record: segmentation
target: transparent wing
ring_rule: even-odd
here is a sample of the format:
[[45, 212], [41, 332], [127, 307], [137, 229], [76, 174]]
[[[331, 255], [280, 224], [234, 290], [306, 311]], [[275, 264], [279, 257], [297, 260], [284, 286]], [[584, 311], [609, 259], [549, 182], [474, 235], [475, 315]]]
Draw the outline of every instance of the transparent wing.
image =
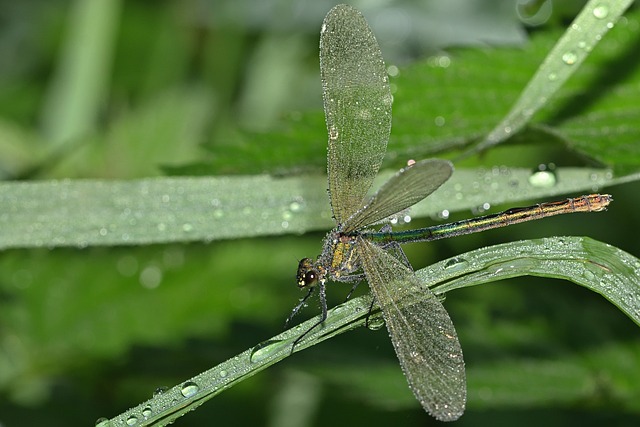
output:
[[399, 171], [382, 186], [371, 199], [368, 204], [347, 219], [341, 227], [341, 231], [347, 233], [384, 219], [405, 209], [420, 201], [432, 193], [449, 179], [453, 171], [453, 166], [449, 161], [440, 159], [428, 159], [416, 163]]
[[385, 153], [391, 126], [391, 106], [392, 102], [387, 73], [377, 41], [363, 16], [358, 11], [347, 5], [338, 5], [329, 12], [323, 23], [320, 40], [320, 61], [326, 122], [329, 135], [328, 150], [328, 175], [330, 199], [334, 217], [338, 223], [342, 223], [363, 205], [365, 196], [379, 168]]
[[359, 255], [370, 287], [383, 312], [384, 319], [401, 366], [411, 389], [426, 411], [439, 420], [444, 421], [453, 421], [460, 417], [464, 411], [466, 399], [465, 372], [462, 352], [455, 329], [449, 316], [444, 307], [431, 291], [419, 281], [413, 272], [399, 261], [374, 244], [361, 237], [358, 241]]

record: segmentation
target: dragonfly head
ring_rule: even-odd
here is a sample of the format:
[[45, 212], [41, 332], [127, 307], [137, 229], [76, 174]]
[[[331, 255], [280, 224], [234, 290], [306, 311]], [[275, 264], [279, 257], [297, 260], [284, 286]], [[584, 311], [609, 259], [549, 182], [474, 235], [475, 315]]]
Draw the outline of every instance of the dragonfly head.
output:
[[316, 265], [312, 259], [308, 258], [303, 258], [299, 263], [296, 277], [297, 279], [297, 284], [300, 289], [309, 288], [313, 288], [319, 281], [324, 279], [324, 275], [320, 268]]

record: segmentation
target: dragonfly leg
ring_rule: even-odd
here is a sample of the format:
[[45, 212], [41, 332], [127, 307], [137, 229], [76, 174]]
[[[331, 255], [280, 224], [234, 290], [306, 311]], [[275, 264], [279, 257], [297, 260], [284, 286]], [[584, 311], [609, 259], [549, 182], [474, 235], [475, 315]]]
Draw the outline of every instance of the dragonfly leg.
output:
[[368, 330], [370, 323], [369, 322], [373, 309], [375, 302], [375, 298], [372, 298], [372, 300], [368, 311], [367, 316], [365, 320], [365, 326]]
[[[326, 298], [326, 291], [324, 279], [317, 284], [321, 306], [321, 313], [320, 320], [312, 326], [301, 335], [294, 341], [292, 345], [291, 352], [293, 352], [297, 344], [308, 334], [317, 327], [319, 326], [327, 319], [328, 313]], [[299, 311], [299, 308], [310, 295], [313, 287], [304, 299], [298, 304], [294, 310], [294, 313], [289, 317], [288, 322], [293, 315]]]
[[291, 313], [288, 317], [285, 322], [284, 329], [287, 329], [291, 320], [292, 320], [295, 315], [297, 315], [300, 310], [304, 305], [305, 307], [306, 302], [308, 299], [313, 293], [315, 289], [315, 287], [311, 287], [308, 292], [299, 302], [294, 308]]
[[341, 280], [341, 281], [349, 283], [350, 282], [354, 282], [354, 283], [351, 289], [347, 295], [345, 299], [345, 302], [349, 300], [353, 293], [359, 285], [363, 281], [365, 277], [364, 274], [358, 274], [356, 275], [348, 276], [344, 276]]

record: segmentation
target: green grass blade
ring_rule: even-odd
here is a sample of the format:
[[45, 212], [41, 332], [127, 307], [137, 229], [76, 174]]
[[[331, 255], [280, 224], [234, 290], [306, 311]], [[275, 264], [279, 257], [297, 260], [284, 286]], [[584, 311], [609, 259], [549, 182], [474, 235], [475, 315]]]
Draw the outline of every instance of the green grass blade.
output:
[[[640, 260], [621, 250], [589, 238], [571, 237], [557, 237], [515, 242], [483, 248], [440, 262], [417, 272], [418, 277], [430, 286], [438, 296], [452, 290], [524, 275], [542, 276], [568, 280], [601, 294], [628, 315], [635, 323], [640, 324]], [[293, 341], [316, 322], [314, 318], [263, 343], [141, 404], [110, 420], [103, 421], [99, 427], [124, 426], [132, 420], [141, 426], [160, 426], [168, 424], [236, 383], [285, 358], [290, 355]], [[353, 329], [364, 324], [371, 302], [369, 295], [351, 300], [333, 309], [322, 327], [313, 330], [294, 348], [299, 351], [340, 333]]]
[[[327, 201], [325, 176], [311, 176], [276, 178], [261, 176], [204, 178], [156, 178], [126, 181], [79, 180], [75, 181], [12, 182], [0, 183], [0, 249], [23, 247], [103, 246], [215, 240], [302, 232], [330, 228], [333, 224]], [[640, 178], [635, 175], [613, 179], [608, 172], [598, 169], [576, 168], [558, 169], [548, 180], [540, 182], [530, 170], [505, 168], [497, 170], [460, 170], [437, 192], [411, 210], [414, 216], [435, 216], [444, 210], [450, 211], [467, 210], [486, 204], [510, 203], [568, 193], [592, 192], [594, 188]], [[389, 174], [381, 174], [380, 179], [386, 179]]]
[[525, 126], [530, 120], [532, 116], [554, 96], [570, 76], [575, 73], [594, 48], [630, 5], [632, 0], [609, 1], [591, 0], [585, 6], [543, 62], [505, 118], [494, 128], [473, 151], [484, 150], [505, 140]]

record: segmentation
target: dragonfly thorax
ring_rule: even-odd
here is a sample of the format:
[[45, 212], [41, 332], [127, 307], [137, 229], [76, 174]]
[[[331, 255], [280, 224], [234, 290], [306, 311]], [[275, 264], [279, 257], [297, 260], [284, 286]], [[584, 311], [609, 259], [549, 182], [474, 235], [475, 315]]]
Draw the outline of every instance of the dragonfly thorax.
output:
[[323, 283], [328, 279], [334, 281], [345, 281], [345, 278], [350, 277], [357, 271], [361, 269], [361, 266], [357, 256], [356, 245], [356, 236], [343, 234], [336, 230], [332, 230], [326, 237], [323, 246], [322, 252], [315, 262], [307, 257], [299, 262], [297, 273], [297, 283], [299, 288], [312, 288], [319, 282]]

